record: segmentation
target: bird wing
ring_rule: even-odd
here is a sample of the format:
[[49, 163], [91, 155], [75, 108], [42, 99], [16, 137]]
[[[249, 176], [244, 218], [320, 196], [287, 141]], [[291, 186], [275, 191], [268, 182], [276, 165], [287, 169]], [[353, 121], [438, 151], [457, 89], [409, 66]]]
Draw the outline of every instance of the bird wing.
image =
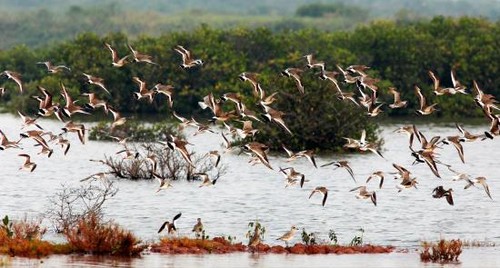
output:
[[322, 206], [325, 206], [328, 195], [328, 191], [326, 191], [325, 190], [324, 195], [322, 202]]
[[464, 158], [464, 152], [463, 147], [458, 140], [456, 141], [452, 141], [452, 143], [456, 149], [462, 162], [465, 163]]
[[315, 168], [317, 168], [317, 165], [315, 159], [313, 155], [305, 154], [306, 158], [312, 163]]
[[376, 192], [373, 192], [371, 195], [371, 200], [376, 207], [377, 205], [377, 203]]
[[165, 221], [161, 226], [159, 230], [158, 229], [158, 233], [159, 233], [164, 230], [167, 225], [169, 222], [167, 221]]
[[354, 181], [356, 182], [356, 180], [354, 176], [354, 174], [352, 168], [348, 165], [346, 163], [345, 168], [349, 173]]
[[110, 44], [106, 43], [105, 44], [106, 46], [110, 51], [112, 55], [112, 58], [113, 62], [117, 62], [119, 60], [118, 57], [116, 50], [112, 47], [111, 46]]
[[453, 205], [454, 205], [453, 197], [452, 196], [451, 192], [449, 192], [446, 196], [446, 201], [447, 199], [448, 204]]
[[293, 135], [293, 134], [286, 125], [284, 121], [281, 117], [273, 117], [273, 119], [276, 123], [282, 127], [291, 135]]
[[365, 142], [366, 144], [366, 130], [364, 129], [363, 128], [360, 140], [360, 143], [364, 144]]
[[492, 199], [490, 192], [490, 191], [489, 187], [487, 183], [483, 181], [480, 182], [480, 183], [483, 187], [489, 198]]
[[438, 171], [436, 163], [433, 158], [432, 156], [425, 154], [423, 157], [426, 163], [429, 167], [433, 173], [433, 174], [439, 178], [441, 178]]
[[290, 150], [286, 148], [284, 144], [282, 144], [282, 148], [285, 150], [289, 157], [295, 156], [294, 155], [294, 153]]
[[415, 86], [415, 91], [417, 95], [418, 99], [419, 97], [420, 106], [420, 110], [422, 110], [426, 105], [426, 101], [424, 96], [422, 95], [421, 90], [418, 86]]
[[178, 214], [174, 216], [173, 221], [174, 224], [175, 222], [175, 221], [181, 217], [182, 213], [178, 213]]
[[440, 87], [439, 86], [440, 81], [439, 80], [432, 71], [428, 71], [428, 73], [430, 77], [433, 81], [433, 86], [434, 90], [436, 90]]

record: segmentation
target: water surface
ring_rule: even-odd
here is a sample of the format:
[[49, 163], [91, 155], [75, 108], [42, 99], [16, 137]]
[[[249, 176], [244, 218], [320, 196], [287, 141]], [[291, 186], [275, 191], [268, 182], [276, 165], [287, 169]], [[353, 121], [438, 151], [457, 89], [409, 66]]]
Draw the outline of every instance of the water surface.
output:
[[[309, 232], [316, 232], [319, 238], [326, 239], [329, 229], [335, 230], [341, 243], [348, 243], [361, 227], [365, 230], [364, 242], [402, 247], [417, 247], [420, 240], [434, 240], [440, 237], [498, 241], [500, 234], [500, 204], [496, 201], [500, 188], [500, 182], [497, 174], [500, 155], [499, 139], [464, 144], [466, 164], [462, 164], [455, 149], [450, 145], [439, 151], [441, 161], [453, 165], [454, 169], [466, 172], [474, 176], [486, 176], [494, 200], [490, 200], [481, 188], [463, 189], [465, 182], [451, 182], [452, 173], [443, 166], [439, 167], [442, 179], [436, 178], [425, 164], [413, 166], [406, 135], [391, 132], [402, 124], [383, 124], [381, 134], [385, 141], [383, 153], [387, 161], [372, 153], [322, 156], [317, 159], [318, 165], [331, 161], [345, 159], [350, 161], [357, 180], [357, 185], [345, 170], [328, 167], [315, 169], [305, 158], [291, 163], [286, 162], [283, 154], [271, 156], [270, 161], [275, 170], [270, 170], [261, 165], [251, 166], [245, 155], [224, 154], [221, 163], [227, 166], [227, 172], [214, 187], [198, 188], [199, 182], [175, 182], [174, 188], [156, 193], [157, 181], [137, 181], [115, 180], [119, 190], [118, 194], [106, 203], [106, 216], [132, 231], [144, 241], [159, 240], [157, 230], [161, 224], [179, 212], [184, 213], [177, 223], [181, 234], [188, 235], [197, 218], [201, 216], [209, 236], [231, 235], [244, 242], [248, 222], [258, 219], [266, 227], [265, 242], [271, 244], [279, 243], [276, 239], [293, 225], [304, 228]], [[71, 132], [72, 147], [65, 157], [58, 147], [51, 158], [36, 154], [38, 150], [32, 141], [24, 142], [25, 151], [31, 154], [38, 167], [33, 173], [18, 169], [24, 160], [16, 155], [21, 151], [9, 149], [0, 153], [2, 175], [0, 179], [0, 214], [18, 218], [25, 216], [34, 217], [45, 211], [49, 203], [47, 199], [59, 190], [62, 184], [78, 185], [80, 179], [99, 171], [106, 171], [105, 167], [88, 159], [102, 159], [104, 154], [111, 155], [122, 148], [117, 143], [89, 141], [83, 146]], [[374, 171], [395, 172], [391, 163], [398, 163], [410, 169], [419, 180], [419, 188], [398, 193], [396, 187], [397, 182], [388, 174], [383, 189], [377, 189], [378, 182], [370, 182], [369, 188], [377, 190], [378, 204], [377, 208], [368, 200], [357, 200], [350, 189], [365, 183], [366, 178]], [[207, 134], [192, 137], [191, 133], [186, 133], [190, 142], [195, 145], [188, 148], [200, 154], [220, 148], [222, 141], [219, 135]], [[301, 190], [297, 186], [286, 188], [283, 177], [276, 169], [292, 165], [310, 180]], [[437, 135], [445, 136], [459, 134], [452, 124], [422, 124], [418, 126], [428, 138]], [[12, 139], [16, 139], [21, 127], [19, 118], [12, 115], [0, 114], [0, 128]], [[449, 206], [444, 199], [432, 199], [431, 190], [438, 185], [455, 189], [455, 206]], [[317, 186], [327, 186], [330, 192], [326, 207], [321, 207], [321, 195], [308, 199], [311, 190]], [[44, 120], [39, 123], [47, 129], [59, 133], [61, 122]], [[464, 125], [471, 133], [481, 133], [487, 128], [487, 124]], [[295, 242], [300, 241], [300, 235], [296, 235]], [[50, 233], [47, 238], [56, 239]]]

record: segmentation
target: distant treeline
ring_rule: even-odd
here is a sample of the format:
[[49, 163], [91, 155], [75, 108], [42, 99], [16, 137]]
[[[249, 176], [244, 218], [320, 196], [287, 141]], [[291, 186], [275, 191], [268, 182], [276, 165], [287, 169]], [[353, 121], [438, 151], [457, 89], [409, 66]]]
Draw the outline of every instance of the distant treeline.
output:
[[22, 1], [0, 0], [0, 27], [2, 34], [0, 41], [0, 49], [7, 49], [19, 44], [25, 44], [31, 47], [42, 47], [48, 44], [74, 38], [76, 33], [90, 31], [101, 35], [113, 32], [124, 32], [131, 40], [141, 35], [158, 36], [167, 32], [172, 32], [193, 30], [203, 24], [219, 29], [229, 29], [242, 26], [250, 28], [266, 27], [274, 31], [314, 28], [327, 31], [353, 30], [357, 25], [379, 19], [391, 19], [402, 22], [406, 21], [427, 20], [436, 15], [453, 16], [481, 16], [493, 20], [500, 18], [500, 1], [490, 0], [426, 0], [422, 1], [406, 0], [355, 0], [347, 1], [328, 0], [313, 2], [302, 0], [251, 1], [225, 0], [199, 1], [194, 0], [108, 1], [87, 0], [81, 1], [70, 1], [54, 0], [34, 1], [30, 0]]

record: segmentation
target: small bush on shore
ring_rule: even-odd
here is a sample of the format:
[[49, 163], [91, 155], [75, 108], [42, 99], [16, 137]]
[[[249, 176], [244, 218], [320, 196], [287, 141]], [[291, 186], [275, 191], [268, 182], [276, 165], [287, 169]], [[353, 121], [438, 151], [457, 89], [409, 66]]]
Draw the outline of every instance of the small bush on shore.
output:
[[137, 256], [145, 248], [139, 245], [140, 241], [129, 231], [125, 230], [117, 224], [112, 222], [103, 222], [96, 214], [91, 214], [86, 217], [81, 219], [74, 227], [64, 233], [73, 252], [94, 254], [101, 255], [132, 256]]
[[[37, 258], [43, 257], [55, 253], [55, 249], [53, 245], [46, 241], [42, 241], [42, 237], [46, 230], [46, 229], [40, 226], [40, 221], [24, 219], [15, 221], [10, 221], [7, 215], [3, 220], [0, 230], [0, 254], [15, 256]], [[62, 251], [63, 247], [58, 249]]]
[[420, 258], [422, 262], [434, 262], [443, 263], [458, 262], [458, 258], [462, 252], [462, 242], [460, 239], [456, 240], [455, 239], [449, 240], [441, 239], [436, 243], [426, 241], [422, 242], [422, 250], [420, 254]]

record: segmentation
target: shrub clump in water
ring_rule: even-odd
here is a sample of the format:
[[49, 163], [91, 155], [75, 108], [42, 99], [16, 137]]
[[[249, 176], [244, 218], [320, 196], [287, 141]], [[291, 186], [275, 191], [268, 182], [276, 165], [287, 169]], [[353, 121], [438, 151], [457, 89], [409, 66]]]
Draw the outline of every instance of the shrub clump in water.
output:
[[437, 243], [428, 242], [426, 241], [422, 242], [422, 250], [420, 254], [420, 258], [422, 262], [434, 262], [443, 263], [458, 262], [458, 258], [462, 252], [462, 242], [460, 239], [456, 240], [453, 239], [451, 240], [440, 239]]

